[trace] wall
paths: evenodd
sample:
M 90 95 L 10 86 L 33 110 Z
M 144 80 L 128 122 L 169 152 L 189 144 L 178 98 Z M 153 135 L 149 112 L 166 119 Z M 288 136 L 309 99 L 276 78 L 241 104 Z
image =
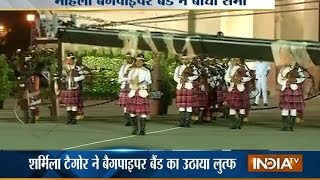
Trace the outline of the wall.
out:
M 221 31 L 224 32 L 224 35 L 227 36 L 246 37 L 249 38 L 253 38 L 253 16 L 244 16 L 243 14 L 249 14 L 254 12 L 252 11 L 244 11 L 238 12 L 240 11 L 234 11 L 232 12 L 228 12 L 222 13 L 222 16 L 226 16 L 221 18 Z M 229 16 L 231 15 L 239 15 L 241 16 Z
M 294 12 L 280 13 L 281 19 L 282 17 L 281 24 L 281 38 L 284 39 L 288 39 L 311 40 L 318 41 L 319 18 L 319 11 L 317 10 L 303 10 L 305 11 Z M 299 4 L 283 7 L 282 6 L 281 10 L 292 10 L 312 8 L 317 8 L 319 7 L 319 3 L 306 3 L 310 0 L 287 0 L 282 3 L 294 3 L 305 2 L 305 4 Z
M 221 18 L 217 18 L 217 16 L 220 16 L 220 13 L 216 11 L 211 11 L 210 14 L 208 14 L 196 15 L 197 20 L 196 21 L 196 32 L 199 33 L 214 35 L 216 35 L 221 29 Z

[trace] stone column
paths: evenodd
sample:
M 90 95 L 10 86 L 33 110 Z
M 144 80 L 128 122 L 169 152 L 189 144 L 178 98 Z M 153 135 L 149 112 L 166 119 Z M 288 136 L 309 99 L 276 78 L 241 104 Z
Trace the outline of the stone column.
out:
M 188 13 L 188 33 L 191 34 L 195 34 L 196 32 L 196 21 L 195 17 L 196 19 L 196 14 L 195 10 L 190 10 Z
M 276 13 L 274 20 L 274 25 L 275 23 L 274 28 L 274 38 L 277 39 L 281 39 L 281 23 L 283 20 L 283 19 L 280 13 Z

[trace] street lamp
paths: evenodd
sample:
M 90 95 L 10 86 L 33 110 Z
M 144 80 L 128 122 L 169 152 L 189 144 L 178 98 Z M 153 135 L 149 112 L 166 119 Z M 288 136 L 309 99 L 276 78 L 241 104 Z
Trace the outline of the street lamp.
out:
M 5 37 L 7 35 L 10 30 L 7 29 L 4 25 L 0 25 L 0 37 L 1 39 Z
M 34 22 L 35 20 L 35 15 L 33 14 L 27 14 L 27 18 L 26 16 L 28 22 Z
M 34 39 L 33 35 L 33 31 L 35 19 L 35 15 L 33 14 L 27 14 L 26 19 L 30 24 L 30 45 L 32 48 L 33 42 L 33 37 Z

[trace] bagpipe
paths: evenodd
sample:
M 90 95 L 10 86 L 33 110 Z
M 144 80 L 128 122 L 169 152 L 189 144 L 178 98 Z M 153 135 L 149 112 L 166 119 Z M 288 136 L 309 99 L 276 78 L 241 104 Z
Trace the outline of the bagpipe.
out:
M 135 63 L 131 65 L 130 66 L 126 71 L 124 75 L 125 78 L 128 78 L 130 71 L 138 67 L 136 65 Z
M 248 89 L 250 99 L 252 99 L 259 95 L 259 91 L 256 87 L 256 80 L 255 75 L 248 67 L 245 63 L 241 63 L 240 65 L 239 63 L 240 68 L 238 68 L 234 75 L 233 79 L 232 77 L 233 84 L 234 82 L 236 87 L 239 84 L 243 83 L 242 80 L 245 77 L 250 77 L 251 79 L 247 82 L 245 84 L 245 88 Z
M 205 88 L 203 89 L 202 89 L 205 93 L 209 93 L 209 79 L 208 66 L 209 64 L 203 60 L 205 58 L 199 57 L 195 58 L 191 63 L 191 64 L 198 72 L 199 77 L 198 77 L 197 81 L 198 81 L 201 88 Z
M 55 76 L 54 81 L 54 89 L 56 96 L 59 96 L 61 92 L 62 91 L 66 91 L 70 89 L 74 88 L 78 86 L 80 87 L 80 85 L 79 83 L 74 81 L 74 77 L 76 77 L 80 75 L 78 70 L 75 68 L 78 66 L 64 66 L 62 73 L 62 78 L 59 79 L 59 77 Z
M 250 81 L 248 81 L 246 85 L 247 85 L 247 87 L 249 90 L 249 95 L 250 99 L 252 99 L 259 95 L 260 91 L 256 88 L 256 81 L 257 81 L 255 72 L 249 69 L 249 68 L 246 63 L 243 63 L 244 68 L 245 67 L 249 74 L 251 78 Z
M 285 78 L 289 80 L 287 81 L 291 84 L 295 82 L 296 82 L 297 77 L 298 78 L 302 78 L 300 76 L 299 70 L 299 67 L 296 66 L 290 70 L 286 75 Z
M 189 77 L 195 76 L 194 71 L 195 67 L 196 68 L 194 63 L 193 62 L 189 62 L 186 66 L 186 67 L 181 74 L 180 79 L 181 77 L 182 88 L 185 88 L 185 84 L 188 80 Z
M 227 61 L 223 61 L 219 62 L 219 59 L 215 58 L 210 59 L 212 58 L 207 57 L 203 64 L 203 66 L 205 66 L 207 74 L 207 77 L 208 81 L 204 83 L 208 84 L 209 89 L 211 83 L 215 84 L 215 88 L 220 87 L 223 89 L 221 90 L 226 90 L 227 88 L 227 84 L 225 81 L 224 77 L 226 73 L 227 67 L 226 68 L 222 65 Z M 209 82 L 210 81 L 212 82 Z
M 34 69 L 32 65 L 32 61 L 31 57 L 26 57 L 24 62 L 18 62 L 17 69 L 19 73 L 17 80 L 17 89 L 19 93 L 19 97 L 18 98 L 20 99 L 18 104 L 24 106 L 30 107 L 35 106 L 41 104 L 41 86 L 46 85 L 49 83 L 44 83 L 45 81 L 43 75 L 39 73 Z M 28 103 L 23 103 L 23 101 L 25 101 Z M 26 107 L 22 108 L 26 110 Z

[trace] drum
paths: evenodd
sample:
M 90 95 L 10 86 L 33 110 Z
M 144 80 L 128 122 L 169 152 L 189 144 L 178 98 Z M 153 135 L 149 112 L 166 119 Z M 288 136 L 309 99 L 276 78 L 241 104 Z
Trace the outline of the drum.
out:
M 254 89 L 250 89 L 250 91 L 249 95 L 250 99 L 252 99 L 257 98 L 255 97 L 259 95 L 259 90 L 255 88 Z
M 259 91 L 256 87 L 256 79 L 252 78 L 248 83 L 249 92 L 250 92 L 249 95 L 250 99 L 252 99 L 257 98 L 255 97 L 259 95 Z

